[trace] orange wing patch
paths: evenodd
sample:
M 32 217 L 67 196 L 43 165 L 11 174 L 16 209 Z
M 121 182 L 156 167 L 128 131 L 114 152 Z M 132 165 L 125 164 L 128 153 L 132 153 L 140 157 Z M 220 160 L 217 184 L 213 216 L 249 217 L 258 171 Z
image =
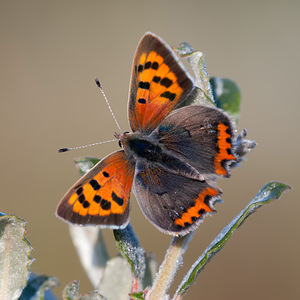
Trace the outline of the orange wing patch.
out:
M 194 223 L 196 218 L 197 219 L 199 218 L 205 213 L 214 211 L 210 208 L 209 204 L 212 198 L 218 195 L 219 193 L 216 189 L 208 187 L 198 194 L 198 198 L 196 199 L 195 200 L 195 205 L 187 209 L 187 211 L 183 213 L 181 217 L 176 219 L 174 223 L 184 228 Z
M 147 134 L 154 130 L 166 116 L 171 111 L 181 102 L 182 102 L 192 89 L 193 85 L 192 81 L 187 73 L 180 64 L 176 56 L 170 48 L 160 39 L 152 34 L 146 34 L 142 39 L 138 46 L 133 65 L 129 105 L 129 118 L 131 127 L 133 131 L 141 131 Z
M 234 160 L 236 159 L 232 153 L 231 154 L 232 145 L 231 138 L 231 134 L 226 130 L 229 130 L 229 126 L 226 125 L 222 123 L 218 123 L 218 146 L 219 152 L 218 152 L 214 161 L 215 169 L 217 174 L 220 175 L 228 175 L 227 172 L 226 168 L 224 167 L 224 163 L 230 160 Z
M 128 209 L 129 200 L 134 174 L 134 168 L 131 163 L 127 160 L 124 151 L 119 151 L 112 154 L 101 161 L 88 173 L 79 180 L 67 193 L 58 207 L 57 212 L 58 216 L 72 223 L 85 224 L 121 225 L 124 218 L 128 217 Z
M 145 60 L 146 53 L 143 53 L 139 61 L 138 70 L 138 79 L 136 101 L 136 106 L 138 118 L 138 122 L 142 130 L 144 130 L 148 128 L 150 122 L 157 124 L 164 118 L 166 114 L 174 108 L 183 92 L 183 88 L 180 87 L 178 83 L 178 79 L 174 72 L 171 71 L 169 66 L 164 61 L 163 57 L 156 52 L 152 50 Z

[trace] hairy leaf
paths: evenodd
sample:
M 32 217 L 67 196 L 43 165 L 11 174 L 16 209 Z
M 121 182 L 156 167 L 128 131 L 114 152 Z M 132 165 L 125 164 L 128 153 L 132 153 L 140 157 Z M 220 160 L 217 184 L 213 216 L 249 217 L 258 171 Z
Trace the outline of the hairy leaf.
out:
M 5 215 L 1 213 L 0 218 L 0 299 L 18 299 L 23 289 L 26 285 L 30 272 L 29 267 L 32 261 L 31 252 L 32 248 L 25 236 L 26 229 L 24 220 L 10 215 Z

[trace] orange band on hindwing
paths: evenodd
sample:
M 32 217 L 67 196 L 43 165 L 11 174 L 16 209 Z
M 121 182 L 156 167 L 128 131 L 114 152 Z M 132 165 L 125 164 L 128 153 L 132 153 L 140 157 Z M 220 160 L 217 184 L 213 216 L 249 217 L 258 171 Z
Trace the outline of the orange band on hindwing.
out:
M 219 193 L 216 189 L 207 187 L 202 192 L 198 194 L 198 198 L 196 199 L 195 200 L 195 205 L 187 209 L 187 211 L 182 214 L 181 217 L 176 219 L 174 223 L 182 227 L 186 227 L 193 224 L 196 221 L 194 220 L 200 218 L 203 213 L 209 212 L 213 212 L 209 205 L 210 200 Z
M 232 149 L 232 145 L 230 127 L 222 123 L 218 123 L 218 136 L 217 145 L 219 150 L 217 154 L 216 155 L 214 162 L 215 170 L 218 175 L 227 175 L 227 171 L 224 165 L 225 162 L 230 160 L 234 160 L 236 159 L 232 153 L 231 151 Z

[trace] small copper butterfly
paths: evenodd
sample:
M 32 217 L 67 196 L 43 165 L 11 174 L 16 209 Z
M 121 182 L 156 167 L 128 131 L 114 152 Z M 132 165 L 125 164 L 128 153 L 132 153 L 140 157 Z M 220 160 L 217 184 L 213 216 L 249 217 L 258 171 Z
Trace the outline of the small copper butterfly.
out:
M 137 48 L 133 63 L 129 96 L 129 121 L 132 133 L 115 134 L 123 149 L 105 157 L 77 182 L 71 188 L 64 196 L 57 208 L 57 216 L 73 224 L 96 225 L 113 228 L 123 228 L 129 223 L 129 201 L 132 188 L 140 207 L 147 219 L 160 230 L 171 235 L 184 235 L 196 228 L 205 215 L 214 211 L 213 205 L 222 192 L 216 185 L 216 178 L 222 176 L 229 177 L 229 163 L 235 159 L 233 150 L 234 128 L 230 117 L 221 110 L 198 105 L 180 107 L 194 88 L 193 80 L 181 64 L 172 49 L 160 38 L 152 33 L 146 33 L 142 38 Z

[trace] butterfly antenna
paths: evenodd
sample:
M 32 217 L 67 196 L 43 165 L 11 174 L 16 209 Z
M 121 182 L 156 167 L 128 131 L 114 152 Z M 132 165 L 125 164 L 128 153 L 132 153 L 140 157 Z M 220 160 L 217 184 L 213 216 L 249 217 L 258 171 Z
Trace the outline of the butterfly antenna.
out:
M 111 140 L 103 141 L 99 142 L 86 145 L 82 146 L 73 147 L 69 148 L 62 148 L 57 151 L 60 153 L 65 152 L 73 150 L 76 150 L 86 148 L 88 147 L 97 145 L 111 142 L 117 141 L 117 139 L 113 139 Z
M 101 92 L 106 102 L 108 107 L 115 122 L 120 132 L 122 133 L 122 131 L 113 112 L 106 96 L 103 90 L 99 80 L 97 79 L 99 78 L 95 78 L 95 81 Z

